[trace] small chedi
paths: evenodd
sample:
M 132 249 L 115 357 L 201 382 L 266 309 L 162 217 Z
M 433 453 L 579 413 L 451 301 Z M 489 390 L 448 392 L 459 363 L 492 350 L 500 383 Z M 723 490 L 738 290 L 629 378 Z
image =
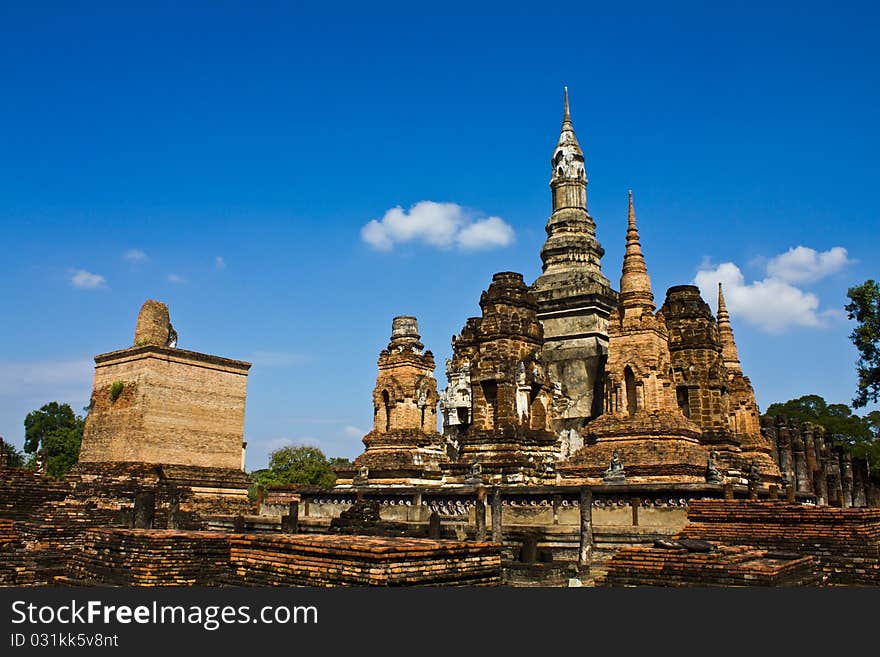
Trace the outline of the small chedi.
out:
M 439 397 L 433 372 L 435 365 L 433 355 L 420 341 L 417 318 L 409 316 L 401 316 L 393 318 L 391 341 L 381 353 L 378 362 L 379 371 L 373 395 L 374 427 L 363 439 L 367 450 L 356 459 L 351 468 L 342 468 L 337 471 L 339 484 L 364 484 L 368 482 L 385 485 L 412 485 L 438 482 L 442 476 L 440 465 L 447 461 L 442 436 L 437 430 L 437 408 Z

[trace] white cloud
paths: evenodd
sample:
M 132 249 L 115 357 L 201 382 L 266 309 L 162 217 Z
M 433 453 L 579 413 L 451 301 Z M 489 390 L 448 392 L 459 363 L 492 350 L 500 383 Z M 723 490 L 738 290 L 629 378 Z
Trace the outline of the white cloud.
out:
M 844 247 L 836 247 L 821 253 L 809 248 L 799 246 L 766 261 L 766 277 L 747 283 L 741 270 L 735 263 L 727 262 L 713 266 L 705 258 L 693 282 L 700 287 L 703 296 L 714 310 L 717 306 L 717 284 L 722 283 L 727 307 L 733 316 L 770 333 L 781 333 L 792 327 L 821 327 L 826 319 L 837 319 L 841 315 L 833 310 L 820 310 L 820 302 L 817 295 L 792 284 L 813 282 L 838 271 L 851 262 Z
M 511 226 L 498 217 L 489 217 L 489 218 L 475 222 L 463 228 L 457 236 L 457 241 L 460 247 L 464 249 L 473 250 L 507 246 L 514 241 L 514 232 Z
M 133 264 L 140 264 L 150 260 L 146 253 L 141 250 L 137 249 L 132 249 L 125 252 L 123 256 L 125 260 Z
M 505 246 L 511 243 L 514 237 L 514 230 L 499 217 L 476 219 L 472 212 L 455 203 L 440 203 L 432 201 L 421 201 L 406 211 L 400 206 L 389 209 L 380 220 L 372 220 L 360 229 L 362 239 L 376 249 L 390 252 L 397 243 L 416 242 L 443 249 L 457 246 L 462 249 L 470 250 Z
M 767 264 L 767 275 L 791 283 L 806 283 L 815 281 L 834 273 L 852 263 L 845 248 L 841 247 L 835 247 L 823 252 L 818 252 L 810 247 L 798 246 L 769 260 Z
M 88 271 L 83 269 L 72 269 L 69 271 L 70 277 L 70 282 L 72 286 L 78 289 L 94 289 L 106 287 L 106 281 L 105 277 Z
M 366 432 L 357 427 L 350 425 L 346 425 L 343 430 L 344 434 L 348 437 L 355 438 L 359 438 L 363 437 Z
M 225 259 L 221 256 L 216 256 L 214 260 L 216 270 L 217 269 L 225 269 L 227 266 Z
M 188 281 L 183 277 L 174 273 L 170 273 L 167 277 L 168 282 L 178 284 L 186 283 Z

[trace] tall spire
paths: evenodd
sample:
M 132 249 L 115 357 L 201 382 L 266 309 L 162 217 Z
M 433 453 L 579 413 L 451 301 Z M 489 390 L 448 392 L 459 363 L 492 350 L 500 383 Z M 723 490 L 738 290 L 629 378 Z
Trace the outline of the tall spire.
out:
M 548 339 L 543 355 L 549 371 L 555 375 L 572 402 L 564 412 L 567 419 L 585 419 L 601 413 L 601 399 L 593 394 L 602 375 L 601 368 L 608 343 L 607 328 L 608 317 L 617 304 L 617 295 L 601 268 L 601 261 L 604 251 L 596 237 L 596 224 L 587 209 L 587 179 L 584 167 L 584 156 L 576 138 L 572 124 L 568 88 L 564 92 L 564 106 L 562 126 L 558 141 L 552 152 L 550 188 L 552 195 L 552 211 L 545 227 L 547 238 L 541 250 L 542 273 L 531 287 L 538 305 L 538 315 Z
M 571 119 L 568 91 L 564 86 L 564 112 L 560 135 L 551 160 L 552 170 L 550 185 L 553 192 L 553 212 L 569 209 L 575 209 L 586 213 L 587 206 L 586 197 L 586 188 L 587 182 L 584 155 L 576 137 Z
M 569 106 L 568 89 L 566 85 L 564 88 L 564 114 L 563 123 L 571 123 L 570 110 Z
M 628 225 L 626 240 L 626 247 L 620 284 L 620 294 L 619 298 L 620 306 L 624 309 L 641 307 L 652 312 L 655 308 L 651 285 L 640 243 L 640 238 L 636 222 L 632 194 L 629 190 Z
M 563 176 L 577 179 L 582 177 L 584 159 L 582 151 L 575 134 L 571 118 L 568 89 L 564 86 L 564 112 L 560 135 L 554 154 L 554 169 L 560 165 L 559 154 L 562 149 L 570 152 L 571 157 L 566 158 L 562 165 L 568 165 Z M 554 171 L 554 176 L 559 171 Z M 579 163 L 579 168 L 575 165 Z
M 727 308 L 723 294 L 722 283 L 718 282 L 718 300 L 717 321 L 722 348 L 723 359 L 726 367 L 731 371 L 741 373 L 741 367 Z

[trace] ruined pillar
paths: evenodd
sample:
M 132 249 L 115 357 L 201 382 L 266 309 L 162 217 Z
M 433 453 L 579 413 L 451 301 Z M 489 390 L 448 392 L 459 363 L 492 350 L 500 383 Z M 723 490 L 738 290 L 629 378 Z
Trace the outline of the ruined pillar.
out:
M 243 515 L 239 514 L 234 517 L 233 524 L 233 532 L 238 534 L 245 533 L 246 527 L 245 519 Z
M 422 501 L 423 497 L 421 491 L 414 493 L 411 500 L 411 510 L 407 516 L 409 520 L 416 521 L 420 521 L 423 519 L 422 508 Z
M 491 502 L 491 517 L 492 539 L 493 543 L 503 543 L 502 512 L 502 508 L 500 490 L 496 487 L 493 491 Z
M 777 416 L 777 439 L 779 454 L 779 461 L 781 474 L 794 484 L 796 480 L 793 461 L 791 431 L 784 416 Z
M 0 468 L 5 468 L 8 464 L 8 454 L 4 440 L 0 436 Z
M 803 439 L 800 434 L 800 429 L 797 425 L 791 426 L 791 446 L 793 466 L 797 491 L 807 493 L 813 492 L 813 488 L 812 475 L 808 473 Z
M 827 487 L 824 475 L 824 468 L 820 462 L 818 465 L 818 469 L 813 472 L 813 486 L 816 497 L 816 504 L 820 506 L 827 505 Z
M 748 500 L 758 500 L 758 488 L 759 482 L 751 479 L 749 479 L 748 484 Z
M 820 427 L 816 427 L 814 431 L 814 439 L 816 454 L 817 468 L 814 474 L 814 491 L 816 495 L 818 505 L 829 505 L 828 490 L 828 482 L 827 475 L 828 471 L 826 442 L 824 430 Z
M 439 540 L 441 536 L 441 520 L 439 514 L 435 511 L 430 514 L 428 522 L 428 536 L 430 539 Z
M 769 494 L 769 499 L 774 501 L 779 499 L 779 491 L 777 485 L 771 483 L 768 488 Z
M 880 507 L 880 487 L 873 483 L 869 479 L 866 483 L 866 503 L 868 507 Z
M 155 492 L 148 490 L 142 490 L 135 495 L 134 506 L 134 517 L 133 524 L 135 529 L 152 529 L 155 512 Z
M 868 465 L 867 460 L 860 458 L 856 458 L 852 460 L 853 479 L 853 506 L 858 507 L 863 507 L 867 506 L 867 499 Z
M 786 495 L 786 500 L 792 503 L 796 501 L 796 493 L 795 488 L 792 482 L 788 482 L 785 489 Z
M 826 471 L 828 494 L 829 505 L 842 508 L 844 504 L 843 485 L 839 449 L 829 438 L 826 442 L 825 458 L 826 456 Z
M 282 533 L 295 534 L 299 532 L 299 501 L 291 501 L 288 506 L 288 514 L 282 516 L 281 523 L 281 529 Z
M 593 545 L 592 510 L 592 492 L 590 488 L 584 487 L 580 491 L 579 499 L 580 521 L 580 534 L 578 560 L 578 566 L 581 571 L 589 572 L 591 560 Z
M 807 475 L 811 482 L 815 482 L 814 474 L 818 467 L 815 445 L 814 425 L 810 423 L 804 423 L 802 431 L 802 435 L 804 443 Z M 813 491 L 815 494 L 815 487 L 813 484 Z
M 838 452 L 841 474 L 842 496 L 843 507 L 850 508 L 853 506 L 853 485 L 852 458 L 850 452 L 840 445 Z
M 179 490 L 175 487 L 173 487 L 168 490 L 168 509 L 166 523 L 166 527 L 169 529 L 178 529 L 180 524 L 180 520 L 179 516 L 180 512 L 180 495 Z
M 538 545 L 539 537 L 537 533 L 530 532 L 523 536 L 523 541 L 520 552 L 520 562 L 527 564 L 533 564 L 537 562 L 538 558 Z
M 636 497 L 632 497 L 630 501 L 632 516 L 632 526 L 639 526 L 639 511 L 641 502 L 640 498 Z
M 486 488 L 482 486 L 478 487 L 475 509 L 475 540 L 479 542 L 485 542 L 487 537 L 486 514 Z
M 735 500 L 734 488 L 732 483 L 728 482 L 723 484 L 723 492 L 725 500 Z

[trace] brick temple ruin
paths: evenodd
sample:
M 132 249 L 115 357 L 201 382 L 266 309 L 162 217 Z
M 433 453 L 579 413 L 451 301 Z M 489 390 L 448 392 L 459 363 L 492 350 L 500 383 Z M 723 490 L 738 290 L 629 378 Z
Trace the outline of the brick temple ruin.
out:
M 612 289 L 600 266 L 604 251 L 596 237 L 596 223 L 588 211 L 585 155 L 575 134 L 566 90 L 561 132 L 551 159 L 551 214 L 546 225 L 547 239 L 541 250 L 542 274 L 529 286 L 517 272 L 497 272 L 479 299 L 481 316 L 469 318 L 452 340 L 453 356 L 446 363 L 447 387 L 439 394 L 443 435 L 433 421 L 437 401 L 433 355 L 420 343 L 416 318 L 394 317 L 391 342 L 381 354 L 373 398 L 374 428 L 363 440 L 367 448 L 351 468 L 340 470 L 337 488 L 364 487 L 371 489 L 416 485 L 454 487 L 476 482 L 490 487 L 602 485 L 660 487 L 683 496 L 694 486 L 719 499 L 729 484 L 738 496 L 763 498 L 782 495 L 822 504 L 865 507 L 869 495 L 865 461 L 853 460 L 818 427 L 788 427 L 784 420 L 762 426 L 753 386 L 742 368 L 721 284 L 714 314 L 695 285 L 670 287 L 658 310 L 630 191 L 624 257 L 618 292 Z
M 630 192 L 619 291 L 603 275 L 595 221 L 588 212 L 585 155 L 575 135 L 566 90 L 562 127 L 551 161 L 551 208 L 540 276 L 529 285 L 518 272 L 496 272 L 479 299 L 480 316 L 468 318 L 453 339 L 445 389 L 438 390 L 433 353 L 422 344 L 416 317 L 393 317 L 389 343 L 380 353 L 372 400 L 374 423 L 353 466 L 338 469 L 335 487 L 277 486 L 248 495 L 243 434 L 248 362 L 181 349 L 166 305 L 149 299 L 140 310 L 132 346 L 95 356 L 95 377 L 79 462 L 63 480 L 7 466 L 0 448 L 0 585 L 231 586 L 457 585 L 758 586 L 880 585 L 880 495 L 865 461 L 853 457 L 820 427 L 780 417 L 761 419 L 752 384 L 743 371 L 721 285 L 714 313 L 692 284 L 670 287 L 658 309 Z

